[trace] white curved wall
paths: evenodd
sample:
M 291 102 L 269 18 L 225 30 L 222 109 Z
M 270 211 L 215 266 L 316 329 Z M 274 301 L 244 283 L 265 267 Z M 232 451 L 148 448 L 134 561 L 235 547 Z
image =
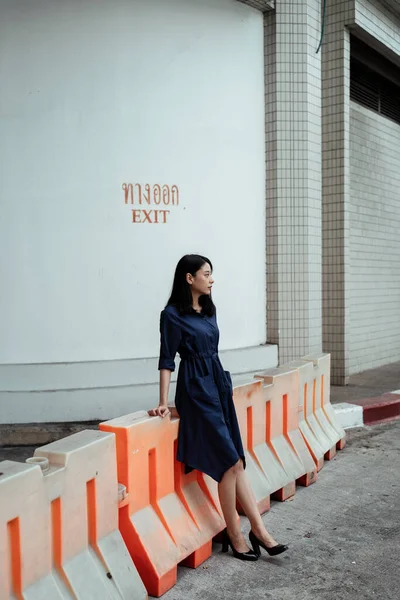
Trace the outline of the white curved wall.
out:
M 265 343 L 265 178 L 264 141 L 263 20 L 261 13 L 232 0 L 128 0 L 106 1 L 2 0 L 0 20 L 0 78 L 2 82 L 0 134 L 0 247 L 1 261 L 0 326 L 0 364 L 45 363 L 108 360 L 156 356 L 158 349 L 158 316 L 167 298 L 176 261 L 186 252 L 207 253 L 215 262 L 215 294 L 222 333 L 222 348 L 238 348 Z M 167 223 L 132 223 L 132 209 L 157 209 L 161 207 L 124 205 L 123 182 L 178 185 L 180 206 L 168 206 Z

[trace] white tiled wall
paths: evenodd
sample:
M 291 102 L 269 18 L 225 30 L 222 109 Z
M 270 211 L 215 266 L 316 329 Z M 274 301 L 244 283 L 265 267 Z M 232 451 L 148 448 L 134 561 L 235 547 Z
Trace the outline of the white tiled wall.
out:
M 376 0 L 331 0 L 327 5 L 326 27 L 323 49 L 322 106 L 323 240 L 323 342 L 324 350 L 332 354 L 332 383 L 347 384 L 350 372 L 368 369 L 372 364 L 369 358 L 362 359 L 361 351 L 355 342 L 355 332 L 357 325 L 353 328 L 354 302 L 351 295 L 355 293 L 352 285 L 353 233 L 351 227 L 352 205 L 350 127 L 349 72 L 350 64 L 350 29 L 381 50 L 384 44 L 391 58 L 400 53 L 400 22 L 394 14 L 388 11 Z M 363 335 L 370 340 L 374 334 L 374 323 L 365 319 Z M 386 350 L 382 353 L 382 358 L 375 356 L 375 364 L 388 362 Z M 387 147 L 382 143 L 382 158 L 388 152 Z M 379 208 L 382 201 L 379 196 L 374 199 Z M 399 320 L 400 304 L 397 308 L 397 320 Z M 375 348 L 376 356 L 379 349 Z
M 323 203 L 322 213 L 323 235 L 323 343 L 324 350 L 332 354 L 332 381 L 337 384 L 346 384 L 349 375 L 348 368 L 349 350 L 347 326 L 349 319 L 349 298 L 347 281 L 349 272 L 349 257 L 348 244 L 349 238 L 348 205 L 350 196 L 349 177 L 349 81 L 350 35 L 344 24 L 354 20 L 353 3 L 346 0 L 337 0 L 327 3 L 326 26 L 322 52 L 323 62 L 322 87 L 322 175 Z
M 378 0 L 357 0 L 355 3 L 355 24 L 361 29 L 371 36 L 390 51 L 397 55 L 399 54 L 400 44 L 400 2 L 397 3 L 398 16 L 389 10 Z
M 349 221 L 350 228 L 350 374 L 400 360 L 400 125 L 357 104 L 351 102 L 350 119 L 350 166 L 351 196 Z
M 281 363 L 307 353 L 322 350 L 321 289 L 321 105 L 320 54 L 316 54 L 321 28 L 319 3 L 312 0 L 295 3 L 288 0 L 279 0 L 275 13 L 266 13 L 265 20 L 266 117 L 267 185 L 267 255 L 268 341 L 279 344 L 279 357 Z

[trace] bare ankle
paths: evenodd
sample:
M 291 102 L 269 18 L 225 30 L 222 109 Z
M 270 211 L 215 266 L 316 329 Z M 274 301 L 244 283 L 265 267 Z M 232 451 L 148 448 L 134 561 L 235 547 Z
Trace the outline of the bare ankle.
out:
M 252 524 L 251 529 L 256 536 L 257 537 L 264 536 L 265 533 L 268 533 L 263 525 L 253 525 Z
M 276 542 L 272 535 L 268 532 L 264 526 L 260 527 L 261 526 L 257 526 L 252 528 L 252 530 L 255 536 L 261 541 L 262 541 L 269 547 L 276 545 Z
M 227 531 L 228 535 L 231 539 L 234 538 L 238 538 L 242 537 L 242 533 L 240 528 L 239 527 L 235 527 L 231 529 L 228 527 L 227 526 Z
M 227 530 L 228 536 L 232 544 L 236 551 L 241 552 L 247 552 L 249 549 L 247 544 L 239 527 L 233 530 L 233 532 L 231 531 L 227 528 Z

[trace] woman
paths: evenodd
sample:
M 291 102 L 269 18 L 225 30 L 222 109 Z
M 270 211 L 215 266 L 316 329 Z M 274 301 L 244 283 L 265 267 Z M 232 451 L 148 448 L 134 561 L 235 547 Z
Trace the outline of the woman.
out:
M 218 492 L 226 526 L 223 539 L 223 553 L 230 546 L 236 559 L 255 561 L 260 555 L 260 547 L 265 549 L 270 555 L 276 555 L 285 551 L 288 547 L 277 543 L 266 530 L 257 508 L 256 501 L 245 474 L 245 458 L 233 401 L 233 392 L 230 374 L 223 369 L 218 356 L 219 332 L 216 319 L 216 310 L 211 297 L 213 278 L 211 260 L 199 255 L 186 255 L 179 262 L 176 269 L 171 296 L 166 307 L 161 314 L 160 326 L 161 340 L 159 365 L 160 375 L 160 399 L 158 407 L 149 411 L 149 416 L 159 416 L 164 418 L 169 415 L 168 400 L 171 373 L 175 368 L 175 356 L 178 351 L 181 359 L 177 383 L 175 405 L 180 418 L 177 460 L 184 463 L 186 472 L 196 469 L 210 476 L 218 482 Z M 254 550 L 249 550 L 241 532 L 236 511 L 236 496 L 251 523 L 250 541 Z

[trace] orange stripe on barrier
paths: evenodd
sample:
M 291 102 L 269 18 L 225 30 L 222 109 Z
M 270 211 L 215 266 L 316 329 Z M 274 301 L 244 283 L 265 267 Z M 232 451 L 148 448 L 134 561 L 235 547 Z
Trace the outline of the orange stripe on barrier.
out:
M 16 598 L 21 597 L 22 593 L 21 563 L 21 551 L 20 534 L 19 519 L 15 518 L 8 523 L 8 534 L 10 549 L 11 584 L 12 593 Z
M 67 593 L 73 596 L 73 590 L 63 569 L 62 544 L 62 521 L 61 500 L 60 496 L 51 502 L 51 524 L 52 546 L 53 555 L 52 556 L 53 567 L 54 567 L 53 575 L 55 579 L 59 577 L 59 586 L 64 586 Z
M 195 568 L 211 555 L 211 539 L 224 528 L 224 523 L 216 496 L 217 490 L 215 482 L 195 471 L 185 476 L 182 464 L 176 462 L 175 453 L 179 419 L 149 417 L 142 411 L 100 424 L 101 430 L 115 433 L 116 437 L 119 481 L 127 487 L 129 502 L 120 511 L 120 529 L 126 544 L 149 593 L 158 598 L 176 583 L 178 563 Z

